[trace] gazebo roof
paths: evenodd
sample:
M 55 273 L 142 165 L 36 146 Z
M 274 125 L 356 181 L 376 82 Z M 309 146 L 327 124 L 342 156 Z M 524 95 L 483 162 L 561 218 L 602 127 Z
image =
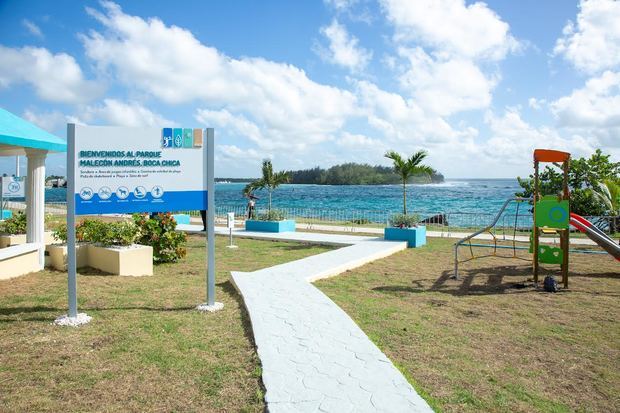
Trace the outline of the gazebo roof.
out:
M 0 107 L 0 156 L 23 155 L 25 154 L 24 148 L 30 148 L 50 151 L 51 152 L 66 152 L 67 148 L 66 141 L 5 110 Z

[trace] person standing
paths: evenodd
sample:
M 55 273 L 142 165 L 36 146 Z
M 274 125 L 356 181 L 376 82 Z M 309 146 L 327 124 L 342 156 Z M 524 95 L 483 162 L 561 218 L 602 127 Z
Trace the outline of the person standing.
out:
M 203 225 L 203 227 L 202 231 L 207 231 L 206 219 L 206 215 L 207 211 L 205 210 L 200 210 L 201 217 Z
M 255 198 L 250 194 L 248 197 L 248 204 L 247 206 L 248 214 L 247 218 L 249 219 L 253 219 L 254 218 L 255 204 Z

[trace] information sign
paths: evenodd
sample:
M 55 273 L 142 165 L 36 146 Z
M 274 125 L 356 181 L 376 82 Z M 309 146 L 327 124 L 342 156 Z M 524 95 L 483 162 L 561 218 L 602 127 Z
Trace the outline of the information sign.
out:
M 74 168 L 75 172 L 75 211 L 76 215 L 113 213 L 154 212 L 209 209 L 206 203 L 206 184 L 207 152 L 203 145 L 203 129 L 99 127 L 75 125 L 75 136 Z
M 19 177 L 11 176 L 9 177 L 0 177 L 0 184 L 2 188 L 2 198 L 21 198 L 25 197 L 25 177 Z

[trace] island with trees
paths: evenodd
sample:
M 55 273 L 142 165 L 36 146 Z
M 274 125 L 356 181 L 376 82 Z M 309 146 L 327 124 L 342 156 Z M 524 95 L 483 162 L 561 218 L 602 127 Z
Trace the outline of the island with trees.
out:
M 340 185 L 378 185 L 397 184 L 401 183 L 401 177 L 396 174 L 393 167 L 355 163 L 344 163 L 325 169 L 318 166 L 310 169 L 292 171 L 287 171 L 290 177 L 290 183 L 299 184 Z M 440 183 L 444 182 L 444 178 L 442 174 L 432 169 L 429 174 L 423 173 L 415 174 L 408 178 L 407 183 L 416 183 L 421 184 Z

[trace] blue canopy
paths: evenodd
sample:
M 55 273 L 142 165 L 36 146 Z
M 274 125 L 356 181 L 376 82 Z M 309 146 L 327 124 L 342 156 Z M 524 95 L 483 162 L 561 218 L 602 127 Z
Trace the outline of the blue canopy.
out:
M 0 107 L 0 155 L 24 155 L 24 148 L 30 148 L 50 151 L 51 152 L 66 152 L 67 148 L 66 141 L 5 110 Z

